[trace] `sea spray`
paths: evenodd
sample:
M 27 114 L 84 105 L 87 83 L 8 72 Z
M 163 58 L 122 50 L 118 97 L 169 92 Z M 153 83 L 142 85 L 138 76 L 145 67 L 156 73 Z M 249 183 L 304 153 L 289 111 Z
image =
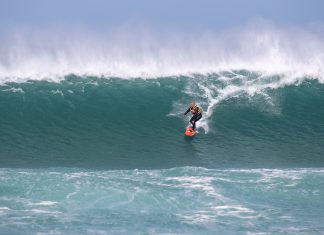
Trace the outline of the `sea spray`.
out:
M 148 28 L 139 30 L 129 28 L 107 32 L 99 32 L 82 29 L 63 28 L 35 29 L 22 29 L 16 28 L 8 30 L 2 29 L 3 35 L 0 39 L 0 49 L 1 53 L 0 64 L 0 74 L 1 82 L 12 81 L 26 81 L 27 79 L 61 81 L 65 75 L 74 74 L 80 76 L 88 75 L 97 77 L 146 78 L 153 78 L 170 76 L 213 73 L 221 71 L 240 70 L 263 72 L 269 75 L 278 74 L 285 74 L 295 78 L 307 76 L 315 77 L 323 81 L 324 42 L 322 33 L 313 29 L 298 29 L 280 27 L 263 22 L 249 24 L 244 27 L 215 32 L 211 31 L 191 33 L 157 32 Z

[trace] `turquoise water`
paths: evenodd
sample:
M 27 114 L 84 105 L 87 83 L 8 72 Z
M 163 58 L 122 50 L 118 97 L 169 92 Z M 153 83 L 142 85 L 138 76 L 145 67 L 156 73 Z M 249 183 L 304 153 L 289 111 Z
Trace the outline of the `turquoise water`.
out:
M 105 77 L 83 77 L 70 75 L 59 81 L 43 80 L 27 80 L 23 82 L 5 82 L 0 86 L 0 234 L 263 234 L 321 234 L 324 230 L 324 156 L 324 86 L 318 77 L 290 77 L 280 74 L 270 75 L 249 71 L 226 71 L 213 74 L 169 77 L 128 79 Z M 190 117 L 182 115 L 193 99 L 204 109 L 203 119 L 199 122 L 197 135 L 193 138 L 184 137 L 184 132 Z
M 227 74 L 204 76 L 153 79 L 149 80 L 137 79 L 133 80 L 69 77 L 58 83 L 43 81 L 32 81 L 24 83 L 10 83 L 0 87 L 0 108 L 1 114 L 0 131 L 0 163 L 2 167 L 36 168 L 41 167 L 79 167 L 101 169 L 151 169 L 187 166 L 198 166 L 212 168 L 265 168 L 288 167 L 323 167 L 324 108 L 324 86 L 316 81 L 305 78 L 303 83 L 290 85 L 274 89 L 270 87 L 283 82 L 285 78 L 273 76 L 260 80 L 258 74 L 241 71 L 236 74 Z M 204 116 L 200 124 L 196 138 L 185 138 L 183 134 L 191 115 L 184 118 L 183 114 L 192 100 L 196 100 L 204 110 Z
M 36 170 L 16 169 L 0 169 L 1 182 L 0 213 L 1 220 L 0 225 L 1 234 L 156 234 L 322 234 L 324 227 L 323 222 L 324 214 L 323 187 L 318 186 L 324 184 L 324 169 L 276 169 L 268 170 L 264 169 L 254 170 L 209 170 L 204 168 L 190 167 L 184 167 L 165 170 L 122 170 L 100 171 L 69 169 L 40 169 Z

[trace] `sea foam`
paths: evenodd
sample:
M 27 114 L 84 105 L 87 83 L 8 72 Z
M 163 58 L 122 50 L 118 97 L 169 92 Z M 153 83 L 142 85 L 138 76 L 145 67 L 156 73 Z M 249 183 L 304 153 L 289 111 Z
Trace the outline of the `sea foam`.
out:
M 5 82 L 12 81 L 21 82 L 27 79 L 59 81 L 63 79 L 65 75 L 72 74 L 83 76 L 134 78 L 134 77 L 149 78 L 196 74 L 202 74 L 243 69 L 251 71 L 260 71 L 264 74 L 285 74 L 295 78 L 307 76 L 316 77 L 323 83 L 324 67 L 324 37 L 320 30 L 312 28 L 305 29 L 285 28 L 264 22 L 254 22 L 239 29 L 235 28 L 221 31 L 207 31 L 187 33 L 179 32 L 159 32 L 149 29 L 133 29 L 126 27 L 108 32 L 99 32 L 82 29 L 77 30 L 69 28 L 57 30 L 57 28 L 39 29 L 19 29 L 3 30 L 3 35 L 0 39 L 0 49 L 1 53 L 0 64 L 0 81 Z

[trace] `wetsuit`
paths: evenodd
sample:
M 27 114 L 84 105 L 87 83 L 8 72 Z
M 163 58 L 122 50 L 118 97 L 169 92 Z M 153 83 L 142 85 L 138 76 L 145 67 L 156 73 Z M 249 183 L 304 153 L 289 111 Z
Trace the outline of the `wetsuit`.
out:
M 196 122 L 202 118 L 202 109 L 197 106 L 193 107 L 188 108 L 188 109 L 184 114 L 185 116 L 188 112 L 192 111 L 191 112 L 193 115 L 190 120 L 190 122 L 192 125 L 193 130 L 195 130 L 196 126 Z

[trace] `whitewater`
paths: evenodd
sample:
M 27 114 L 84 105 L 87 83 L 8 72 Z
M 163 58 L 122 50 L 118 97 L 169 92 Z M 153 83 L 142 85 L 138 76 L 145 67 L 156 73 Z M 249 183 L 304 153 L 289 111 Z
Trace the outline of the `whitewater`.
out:
M 98 32 L 81 29 L 1 29 L 0 48 L 0 234 L 322 234 L 324 230 L 324 160 L 323 156 L 324 130 L 324 35 L 320 27 L 305 29 L 278 27 L 264 22 L 218 32 L 209 31 L 196 34 L 124 28 L 108 32 Z M 184 137 L 184 132 L 190 117 L 182 115 L 193 99 L 204 110 L 203 117 L 198 124 L 198 134 L 193 138 Z
M 2 25 L 1 47 L 0 74 L 2 82 L 9 81 L 23 81 L 27 79 L 51 79 L 61 80 L 65 75 L 72 74 L 80 76 L 88 75 L 95 76 L 131 78 L 137 77 L 146 78 L 166 77 L 170 76 L 213 73 L 220 71 L 240 70 L 259 71 L 274 74 L 288 74 L 296 76 L 306 75 L 316 77 L 323 81 L 323 60 L 324 54 L 323 31 L 320 26 L 313 26 L 308 29 L 279 27 L 265 21 L 256 21 L 247 25 L 222 31 L 205 31 L 193 33 L 166 31 L 157 31 L 153 29 L 142 27 L 133 28 L 126 25 L 117 29 L 108 31 L 93 31 L 80 28 L 53 27 L 48 29 L 38 28 L 18 28 L 8 29 Z

